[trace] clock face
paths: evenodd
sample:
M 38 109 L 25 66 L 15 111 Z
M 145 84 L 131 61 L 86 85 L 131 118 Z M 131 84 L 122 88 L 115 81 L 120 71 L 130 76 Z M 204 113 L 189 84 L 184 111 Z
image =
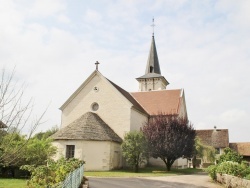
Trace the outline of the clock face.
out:
M 97 111 L 99 108 L 99 104 L 97 103 L 93 103 L 91 106 L 91 107 L 93 111 Z

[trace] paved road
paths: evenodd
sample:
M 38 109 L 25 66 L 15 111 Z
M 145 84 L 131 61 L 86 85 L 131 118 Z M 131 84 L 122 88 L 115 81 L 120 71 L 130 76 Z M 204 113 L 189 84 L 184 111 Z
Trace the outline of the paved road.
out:
M 90 188 L 219 188 L 223 187 L 219 185 L 212 182 L 211 182 L 210 178 L 206 175 L 198 174 L 200 175 L 184 175 L 176 176 L 156 177 L 152 177 L 130 178 L 99 178 L 89 177 L 89 184 Z

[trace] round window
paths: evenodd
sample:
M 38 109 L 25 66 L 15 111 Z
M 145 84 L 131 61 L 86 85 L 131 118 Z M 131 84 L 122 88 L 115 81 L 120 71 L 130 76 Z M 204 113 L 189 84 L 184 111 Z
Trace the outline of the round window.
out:
M 99 108 L 99 104 L 97 103 L 93 103 L 91 106 L 91 107 L 93 111 L 97 111 Z

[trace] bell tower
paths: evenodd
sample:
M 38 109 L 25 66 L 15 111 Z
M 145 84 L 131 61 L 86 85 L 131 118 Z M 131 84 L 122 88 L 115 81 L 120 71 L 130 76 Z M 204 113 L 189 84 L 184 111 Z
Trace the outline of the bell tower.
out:
M 161 75 L 160 66 L 157 53 L 154 36 L 154 31 L 153 31 L 151 43 L 151 45 L 148 58 L 145 74 L 145 75 L 135 79 L 139 82 L 139 91 L 143 91 L 160 90 L 164 90 L 169 83 L 165 78 L 165 77 Z M 152 26 L 154 27 L 154 18 Z

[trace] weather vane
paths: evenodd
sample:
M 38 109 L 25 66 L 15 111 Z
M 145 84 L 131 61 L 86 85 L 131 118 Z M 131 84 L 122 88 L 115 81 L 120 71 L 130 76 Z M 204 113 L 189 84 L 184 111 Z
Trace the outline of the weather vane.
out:
M 152 36 L 154 36 L 154 29 L 155 25 L 154 22 L 154 17 L 152 20 L 152 25 L 151 26 L 153 31 Z

